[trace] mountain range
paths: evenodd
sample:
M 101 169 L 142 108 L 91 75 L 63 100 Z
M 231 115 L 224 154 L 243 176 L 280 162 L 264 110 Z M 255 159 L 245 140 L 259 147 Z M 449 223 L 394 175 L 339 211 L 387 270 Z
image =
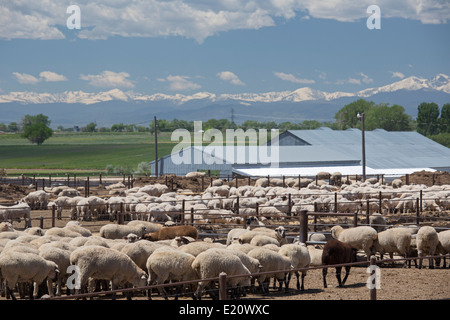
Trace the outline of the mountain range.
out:
M 117 89 L 96 93 L 89 93 L 81 91 L 67 91 L 60 93 L 12 92 L 0 95 L 0 122 L 7 123 L 14 121 L 18 122 L 24 115 L 42 113 L 48 116 L 52 123 L 52 127 L 62 126 L 84 125 L 92 121 L 96 122 L 98 126 L 109 126 L 114 123 L 131 123 L 148 125 L 155 115 L 161 119 L 207 120 L 213 118 L 230 118 L 232 109 L 237 123 L 249 120 L 282 122 L 287 121 L 300 122 L 304 120 L 332 121 L 336 112 L 346 104 L 360 98 L 380 103 L 398 104 L 403 106 L 408 114 L 415 118 L 418 105 L 422 102 L 436 102 L 439 106 L 450 101 L 450 77 L 444 74 L 438 74 L 432 80 L 411 76 L 384 86 L 366 89 L 356 92 L 327 92 L 305 87 L 292 91 L 267 92 L 263 93 L 216 94 L 207 92 L 200 92 L 190 95 L 177 94 L 171 95 L 160 93 L 150 95 Z

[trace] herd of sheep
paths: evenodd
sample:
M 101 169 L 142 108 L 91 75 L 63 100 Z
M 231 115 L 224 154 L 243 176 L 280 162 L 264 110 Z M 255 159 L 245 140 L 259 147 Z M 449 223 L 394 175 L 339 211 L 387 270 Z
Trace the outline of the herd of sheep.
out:
M 211 280 L 223 272 L 227 273 L 227 285 L 233 297 L 257 290 L 268 294 L 270 280 L 277 282 L 279 290 L 288 290 L 292 275 L 296 275 L 298 290 L 304 290 L 304 279 L 310 266 L 331 265 L 357 261 L 357 250 L 368 260 L 371 255 L 398 254 L 406 258 L 450 253 L 450 230 L 441 231 L 429 226 L 388 226 L 379 207 L 371 217 L 371 225 L 346 228 L 336 225 L 329 229 L 331 236 L 311 233 L 308 240 L 323 241 L 324 247 L 287 239 L 283 218 L 297 213 L 302 209 L 310 210 L 311 203 L 319 203 L 333 210 L 332 206 L 338 204 L 340 212 L 358 210 L 373 196 L 384 194 L 383 202 L 415 199 L 421 189 L 438 206 L 432 210 L 449 210 L 450 187 L 400 186 L 398 182 L 383 186 L 376 181 L 342 186 L 338 188 L 322 182 L 310 182 L 302 189 L 286 186 L 267 186 L 267 179 L 259 179 L 254 186 L 231 187 L 220 181 L 215 181 L 200 195 L 168 191 L 167 186 L 158 184 L 126 189 L 119 185 L 110 186 L 110 196 L 104 199 L 98 196 L 82 197 L 77 190 L 66 187 L 51 190 L 30 192 L 18 205 L 27 206 L 25 231 L 16 231 L 10 222 L 14 208 L 0 206 L 0 270 L 2 294 L 8 293 L 14 298 L 17 291 L 23 296 L 23 287 L 32 283 L 33 292 L 30 297 L 40 297 L 43 283 L 46 287 L 43 292 L 50 296 L 61 295 L 65 288 L 71 293 L 92 291 L 103 281 L 112 289 L 189 281 L 186 285 L 177 286 L 177 296 L 189 293 L 195 299 L 202 299 L 207 292 L 216 299 L 216 282 Z M 219 241 L 201 237 L 198 229 L 189 225 L 179 225 L 182 209 L 189 213 L 183 218 L 196 220 L 246 223 L 247 228 L 231 228 L 224 239 Z M 64 210 L 68 211 L 72 220 L 63 227 L 55 227 L 45 230 L 30 225 L 30 210 L 47 208 L 54 205 L 60 218 Z M 83 222 L 105 215 L 112 221 L 119 212 L 130 215 L 125 224 L 106 223 L 97 234 L 82 226 Z M 351 268 L 346 266 L 346 274 L 342 282 L 339 268 L 335 268 L 339 286 L 344 285 Z M 168 294 L 166 287 L 158 286 L 158 293 L 167 299 Z M 324 268 L 323 281 L 326 289 L 326 268 Z M 152 291 L 142 293 L 151 299 Z M 434 260 L 430 259 L 429 268 L 434 267 Z M 271 178 L 270 185 L 280 183 Z M 264 216 L 272 221 L 265 225 Z M 357 207 L 347 207 L 351 202 Z M 418 259 L 420 269 L 423 259 Z M 77 277 L 72 275 L 74 269 Z

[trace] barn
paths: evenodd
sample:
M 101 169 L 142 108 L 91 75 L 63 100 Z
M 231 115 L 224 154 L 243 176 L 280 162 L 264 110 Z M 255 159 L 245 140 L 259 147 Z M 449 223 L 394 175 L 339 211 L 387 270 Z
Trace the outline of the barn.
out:
M 190 146 L 170 155 L 160 158 L 158 162 L 158 171 L 160 175 L 165 174 L 185 175 L 187 172 L 203 170 L 218 173 L 222 176 L 229 176 L 236 174 L 247 176 L 312 176 L 320 172 L 340 172 L 345 175 L 362 174 L 362 133 L 360 129 L 334 130 L 324 127 L 313 130 L 294 130 L 286 131 L 279 135 L 277 144 L 271 145 L 270 140 L 267 146 Z M 450 149 L 416 132 L 391 132 L 381 129 L 365 132 L 366 175 L 402 175 L 424 170 L 431 171 L 450 171 Z M 151 161 L 153 175 L 155 161 Z

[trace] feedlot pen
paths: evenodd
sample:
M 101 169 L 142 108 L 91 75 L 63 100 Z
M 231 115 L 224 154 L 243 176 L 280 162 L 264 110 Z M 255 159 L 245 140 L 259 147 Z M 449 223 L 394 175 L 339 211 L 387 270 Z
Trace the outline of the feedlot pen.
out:
M 403 261 L 395 263 L 394 267 L 386 264 L 382 269 L 381 289 L 377 293 L 378 299 L 450 299 L 450 274 L 448 269 L 406 269 L 401 268 Z M 338 288 L 334 274 L 334 268 L 330 269 L 328 273 L 329 288 L 323 290 L 322 283 L 321 269 L 309 270 L 305 280 L 305 291 L 300 292 L 295 289 L 295 278 L 290 282 L 291 290 L 287 293 L 272 289 L 269 295 L 250 294 L 244 299 L 272 299 L 291 300 L 316 299 L 320 300 L 329 299 L 368 299 L 369 295 L 366 283 L 368 275 L 366 271 L 367 265 L 353 267 L 345 288 Z M 281 225 L 286 228 L 289 243 L 300 234 L 301 225 L 298 212 L 291 211 L 284 217 L 262 214 L 258 212 L 262 207 L 257 208 L 256 214 L 238 213 L 240 208 L 236 207 L 226 216 L 220 213 L 208 213 L 203 211 L 203 219 L 193 219 L 191 209 L 180 213 L 183 218 L 177 223 L 194 225 L 199 231 L 200 238 L 211 238 L 215 241 L 225 243 L 227 232 L 233 228 L 244 228 L 245 217 L 256 216 L 269 228 L 274 228 Z M 308 233 L 323 233 L 328 235 L 331 227 L 336 224 L 347 226 L 353 226 L 368 225 L 369 217 L 374 211 L 367 201 L 366 207 L 355 212 L 338 213 L 336 209 L 329 213 L 329 208 L 317 202 L 308 204 L 314 209 L 308 212 L 326 211 L 321 216 L 312 214 L 308 216 Z M 412 212 L 394 213 L 383 213 L 388 225 L 392 226 L 409 224 L 418 226 L 429 225 L 434 227 L 438 231 L 450 228 L 450 219 L 448 210 L 438 212 L 423 210 L 421 203 L 426 199 L 426 193 L 420 192 L 420 198 L 416 198 L 416 208 Z M 71 219 L 68 210 L 63 210 L 61 218 L 56 217 L 56 208 L 49 208 L 45 210 L 31 210 L 31 226 L 46 229 L 53 227 L 63 227 Z M 82 225 L 94 234 L 98 233 L 102 225 L 113 223 L 128 223 L 130 215 L 118 215 L 113 222 L 109 221 L 109 216 L 98 216 L 90 221 L 81 221 Z M 19 200 L 21 192 L 27 193 L 26 187 L 22 190 L 16 186 L 15 194 L 8 198 L 0 197 L 0 204 L 10 204 L 15 201 Z M 103 186 L 89 187 L 89 195 L 97 195 L 108 198 Z M 24 221 L 19 222 L 13 221 L 13 227 L 17 230 L 24 230 Z M 134 299 L 146 299 L 146 297 L 136 294 Z M 2 185 L 3 192 L 13 187 Z M 163 299 L 153 293 L 152 299 Z M 426 259 L 423 265 L 428 266 Z M 124 298 L 119 294 L 117 298 Z M 310 194 L 315 194 L 313 189 Z M 196 214 L 202 214 L 199 210 Z

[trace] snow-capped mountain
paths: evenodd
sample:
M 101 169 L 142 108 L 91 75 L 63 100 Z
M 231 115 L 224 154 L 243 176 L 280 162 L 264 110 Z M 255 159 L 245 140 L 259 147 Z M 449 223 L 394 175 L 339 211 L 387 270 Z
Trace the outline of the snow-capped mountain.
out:
M 450 103 L 450 77 L 444 74 L 439 74 L 431 79 L 409 77 L 384 86 L 366 89 L 356 92 L 327 92 L 307 87 L 291 91 L 257 93 L 217 94 L 206 92 L 198 92 L 192 95 L 159 93 L 150 95 L 117 89 L 96 93 L 91 93 L 80 91 L 67 91 L 55 94 L 31 92 L 11 92 L 0 95 L 0 122 L 6 123 L 20 120 L 26 114 L 44 113 L 52 120 L 52 126 L 84 125 L 95 120 L 99 126 L 110 126 L 115 123 L 146 123 L 156 116 L 161 119 L 207 120 L 213 118 L 220 119 L 229 118 L 233 108 L 236 122 L 242 122 L 246 120 L 269 121 L 301 121 L 306 120 L 333 121 L 334 114 L 345 105 L 357 99 L 361 98 L 380 103 L 398 104 L 404 107 L 406 112 L 414 118 L 417 114 L 417 106 L 424 101 L 440 104 Z
M 256 93 L 222 94 L 218 95 L 207 92 L 199 92 L 192 95 L 187 95 L 179 94 L 171 95 L 160 93 L 149 95 L 129 91 L 125 92 L 119 89 L 113 89 L 105 92 L 95 93 L 89 93 L 81 91 L 67 91 L 57 94 L 29 92 L 11 92 L 6 94 L 0 95 L 0 103 L 17 102 L 25 104 L 60 103 L 79 103 L 88 105 L 102 102 L 115 101 L 126 101 L 147 102 L 164 101 L 179 105 L 189 102 L 197 102 L 212 103 L 228 101 L 234 101 L 248 103 L 298 102 L 323 100 L 329 101 L 345 97 L 357 97 L 366 98 L 381 93 L 390 93 L 402 90 L 412 91 L 423 90 L 434 90 L 450 94 L 450 77 L 444 74 L 439 74 L 432 79 L 426 79 L 412 76 L 390 84 L 381 87 L 365 89 L 354 93 L 344 92 L 327 92 L 305 87 L 292 91 L 288 91 Z

